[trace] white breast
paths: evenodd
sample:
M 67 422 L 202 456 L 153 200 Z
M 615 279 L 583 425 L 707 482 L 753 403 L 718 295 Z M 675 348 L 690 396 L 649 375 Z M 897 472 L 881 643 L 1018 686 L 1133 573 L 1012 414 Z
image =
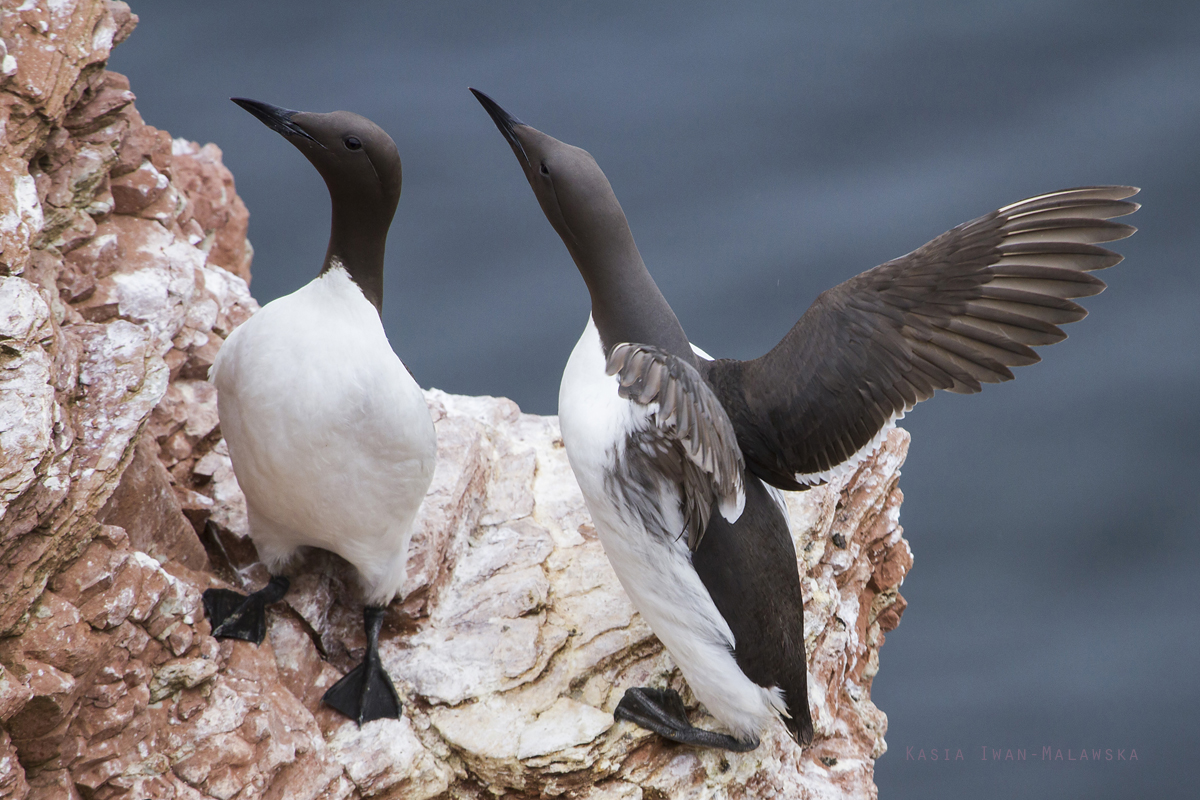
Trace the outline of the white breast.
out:
M 221 423 L 239 483 L 247 499 L 252 536 L 268 568 L 279 569 L 300 546 L 315 546 L 338 553 L 358 568 L 372 603 L 387 603 L 401 587 L 412 520 L 431 480 L 436 454 L 436 436 L 421 390 L 390 347 L 376 311 L 343 269 L 333 269 L 294 293 L 270 303 L 230 335 L 213 366 L 212 379 L 217 386 Z
M 604 494 L 603 483 L 614 458 L 622 453 L 627 435 L 647 413 L 629 401 L 618 396 L 618 378 L 606 374 L 604 352 L 597 330 L 591 318 L 572 352 L 565 369 L 560 386 L 559 405 L 560 425 L 569 460 L 586 497 Z

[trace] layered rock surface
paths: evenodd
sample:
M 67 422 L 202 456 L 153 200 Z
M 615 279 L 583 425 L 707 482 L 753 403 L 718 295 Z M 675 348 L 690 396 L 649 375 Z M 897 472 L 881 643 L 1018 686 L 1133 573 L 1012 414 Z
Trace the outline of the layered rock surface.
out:
M 885 717 L 869 700 L 884 632 L 896 626 L 905 604 L 896 590 L 913 561 L 897 521 L 901 496 L 896 484 L 908 437 L 898 430 L 856 474 L 838 484 L 787 496 L 806 600 L 806 639 L 816 741 L 803 751 L 776 725 L 753 753 L 736 755 L 679 747 L 611 717 L 625 687 L 670 684 L 684 693 L 698 725 L 716 726 L 691 699 L 672 661 L 628 602 L 605 559 L 565 457 L 555 419 L 522 414 L 510 400 L 427 393 L 438 431 L 439 464 L 414 535 L 406 597 L 391 607 L 382 638 L 382 656 L 405 701 L 404 718 L 357 727 L 320 705 L 320 696 L 362 653 L 361 600 L 347 564 L 317 551 L 293 567 L 289 599 L 272 610 L 268 640 L 260 647 L 212 639 L 198 599 L 208 586 L 259 587 L 266 577 L 246 536 L 245 510 L 218 427 L 214 389 L 203 379 L 224 337 L 257 308 L 248 291 L 247 215 L 216 147 L 179 140 L 142 123 L 125 79 L 103 69 L 108 53 L 137 23 L 123 2 L 4 3 L 0 85 L 0 717 L 0 798 L 475 798 L 874 797 L 873 762 L 884 750 Z

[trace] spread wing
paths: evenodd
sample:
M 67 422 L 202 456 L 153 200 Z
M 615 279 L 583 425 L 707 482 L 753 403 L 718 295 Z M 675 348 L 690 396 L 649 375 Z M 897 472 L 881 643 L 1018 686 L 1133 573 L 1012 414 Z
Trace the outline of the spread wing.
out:
M 892 422 L 938 389 L 961 393 L 979 392 L 982 384 L 1012 379 L 1010 368 L 1040 361 L 1032 347 L 1059 342 L 1066 336 L 1058 326 L 1084 318 L 1086 311 L 1070 299 L 1098 294 L 1106 285 L 1089 272 L 1116 265 L 1123 257 L 1097 245 L 1131 236 L 1136 228 L 1109 220 L 1134 212 L 1140 205 L 1125 199 L 1139 191 L 1128 186 L 1074 188 L 1026 199 L 959 226 L 905 256 L 869 270 L 823 293 L 777 346 L 753 361 L 723 360 L 700 365 L 729 415 L 750 471 L 781 489 L 800 489 L 830 480 L 871 454 Z
M 665 477 L 680 487 L 682 509 L 690 549 L 698 547 L 715 502 L 722 516 L 732 522 L 740 516 L 746 500 L 743 479 L 744 464 L 732 424 L 715 395 L 692 365 L 649 344 L 616 344 L 607 360 L 607 374 L 619 376 L 619 395 L 651 410 L 645 424 L 628 433 L 625 462 L 634 472 L 632 484 L 653 487 L 656 477 Z

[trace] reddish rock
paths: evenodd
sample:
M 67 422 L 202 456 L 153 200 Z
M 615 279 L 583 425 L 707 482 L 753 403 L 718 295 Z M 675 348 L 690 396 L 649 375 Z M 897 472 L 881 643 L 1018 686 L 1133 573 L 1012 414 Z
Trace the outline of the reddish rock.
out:
M 68 674 L 50 665 L 26 658 L 15 665 L 24 671 L 32 697 L 21 710 L 6 722 L 6 728 L 16 742 L 26 761 L 36 765 L 45 760 L 45 756 L 35 752 L 36 748 L 29 746 L 28 742 L 44 737 L 65 721 L 74 709 L 74 704 L 81 692 L 76 681 Z
M 12 668 L 7 668 L 0 662 L 0 722 L 5 722 L 20 712 L 34 695 L 33 691 L 30 687 L 27 671 L 23 676 L 16 673 Z
M 83 554 L 51 579 L 49 586 L 64 599 L 78 608 L 100 592 L 109 588 L 112 584 L 113 577 L 129 556 L 129 551 L 123 545 L 129 541 L 124 529 L 114 528 L 120 532 L 116 547 L 107 539 L 99 537 L 88 545 Z
M 119 177 L 111 179 L 110 187 L 114 200 L 114 211 L 119 214 L 137 214 L 163 195 L 169 185 L 169 179 L 155 168 L 147 159 L 136 169 Z
M 29 800 L 83 800 L 68 770 L 43 770 L 30 780 L 30 789 Z
M 207 556 L 190 522 L 184 515 L 170 475 L 158 456 L 158 446 L 153 438 L 143 437 L 136 446 L 135 453 L 115 491 L 97 516 L 101 522 L 124 528 L 133 547 L 161 561 L 174 561 L 192 569 L 203 570 L 208 566 Z
M 252 251 L 246 238 L 249 214 L 244 204 L 236 194 L 233 176 L 221 161 L 221 150 L 212 143 L 202 146 L 183 140 L 176 140 L 173 146 L 173 157 L 170 173 L 174 184 L 192 200 L 191 211 L 204 238 L 200 246 L 207 248 L 209 264 L 220 266 L 249 283 Z
M 9 734 L 4 728 L 0 726 L 0 798 L 7 800 L 27 800 L 30 796 L 30 790 L 25 771 L 19 760 L 17 752 L 11 741 Z
M 142 124 L 133 126 L 121 140 L 117 161 L 111 173 L 114 180 L 124 178 L 140 168 L 148 166 L 152 168 L 165 170 L 170 162 L 171 148 L 171 138 L 169 134 L 154 127 Z
M 97 82 L 91 85 L 85 92 L 79 103 L 73 108 L 63 121 L 63 127 L 77 137 L 85 136 L 111 123 L 117 113 L 134 102 L 135 96 L 130 90 L 128 79 L 117 73 L 105 71 Z
M 90 626 L 84 623 L 75 607 L 52 592 L 46 591 L 30 612 L 30 623 L 21 636 L 0 642 L 0 658 L 10 663 L 38 661 L 76 677 L 82 677 L 92 672 L 108 649 L 108 642 L 94 632 Z

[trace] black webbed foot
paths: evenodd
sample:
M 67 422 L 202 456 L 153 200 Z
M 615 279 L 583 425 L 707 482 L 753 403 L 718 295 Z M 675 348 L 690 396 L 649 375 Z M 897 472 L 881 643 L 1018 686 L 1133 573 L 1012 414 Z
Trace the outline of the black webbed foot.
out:
M 212 635 L 217 638 L 238 639 L 260 644 L 266 635 L 265 606 L 283 598 L 291 583 L 284 576 L 273 576 L 263 589 L 246 596 L 226 589 L 209 589 L 204 592 L 202 598 L 206 614 L 212 625 Z
M 378 636 L 382 625 L 384 608 L 367 606 L 364 610 L 364 625 L 367 635 L 367 649 L 362 662 L 327 691 L 323 698 L 323 702 L 356 722 L 361 727 L 365 722 L 385 718 L 397 719 L 401 717 L 402 704 L 389 676 L 380 661 L 378 650 Z
M 712 732 L 692 726 L 688 720 L 682 698 L 675 690 L 640 687 L 628 689 L 613 714 L 616 719 L 629 721 L 669 739 L 683 744 L 724 749 L 736 752 L 746 752 L 757 748 L 759 744 L 758 737 L 745 742 L 729 735 Z

